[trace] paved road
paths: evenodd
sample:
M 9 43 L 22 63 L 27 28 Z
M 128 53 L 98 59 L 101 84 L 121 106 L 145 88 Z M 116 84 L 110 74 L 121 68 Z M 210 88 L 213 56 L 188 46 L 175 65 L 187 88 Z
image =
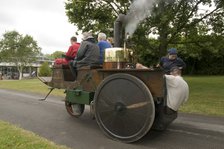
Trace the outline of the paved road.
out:
M 73 118 L 68 115 L 64 107 L 64 103 L 59 100 L 63 99 L 51 97 L 46 101 L 39 101 L 37 100 L 41 95 L 19 93 L 0 89 L 0 119 L 17 125 L 23 128 L 31 131 L 54 142 L 76 149 L 149 149 L 165 149 L 163 148 L 172 149 L 219 149 L 224 148 L 224 118 L 216 117 L 207 117 L 198 115 L 180 114 L 178 118 L 166 131 L 162 132 L 151 131 L 151 132 L 138 142 L 131 144 L 126 144 L 108 139 L 100 130 L 95 120 L 91 120 L 88 108 L 82 117 L 78 119 Z

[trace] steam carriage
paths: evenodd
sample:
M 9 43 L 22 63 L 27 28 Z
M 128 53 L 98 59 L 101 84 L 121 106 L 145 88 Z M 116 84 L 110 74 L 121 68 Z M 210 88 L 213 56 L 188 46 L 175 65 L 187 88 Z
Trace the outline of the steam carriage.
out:
M 65 65 L 55 65 L 53 68 L 53 74 L 51 80 L 47 80 L 46 78 L 40 78 L 42 82 L 53 88 L 65 89 L 66 95 L 65 102 L 65 106 L 69 114 L 77 118 L 83 114 L 86 105 L 90 105 L 90 110 L 94 115 L 99 126 L 104 133 L 112 139 L 124 142 L 133 142 L 138 140 L 144 136 L 152 127 L 155 120 L 156 112 L 156 102 L 164 98 L 165 94 L 164 93 L 165 86 L 164 85 L 163 71 L 159 69 L 154 70 L 146 69 L 133 69 L 127 68 L 129 61 L 128 56 L 130 52 L 125 48 L 111 48 L 105 50 L 105 58 L 103 66 L 92 65 L 78 69 L 76 79 L 72 74 L 69 67 Z M 120 44 L 120 36 L 119 36 L 120 30 L 116 28 L 121 28 L 121 23 L 119 19 L 115 23 L 115 46 Z M 81 113 L 77 114 L 74 110 L 74 107 L 78 105 L 81 109 Z

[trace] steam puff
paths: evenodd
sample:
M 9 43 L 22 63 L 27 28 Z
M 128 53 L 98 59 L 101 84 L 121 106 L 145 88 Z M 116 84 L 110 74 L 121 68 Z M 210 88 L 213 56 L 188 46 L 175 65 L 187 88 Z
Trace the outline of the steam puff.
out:
M 138 24 L 146 18 L 151 14 L 151 9 L 155 0 L 134 0 L 130 7 L 130 11 L 128 13 L 126 17 L 126 25 L 125 30 L 127 34 L 128 32 L 131 37 L 133 33 L 134 33 L 137 28 Z

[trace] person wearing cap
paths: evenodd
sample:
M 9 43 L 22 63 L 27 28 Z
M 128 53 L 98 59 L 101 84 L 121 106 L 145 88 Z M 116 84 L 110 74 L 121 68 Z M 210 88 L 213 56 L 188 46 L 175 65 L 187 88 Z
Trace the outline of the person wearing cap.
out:
M 100 52 L 99 48 L 96 43 L 94 37 L 93 37 L 91 32 L 85 32 L 84 31 L 82 40 L 80 47 L 79 47 L 77 55 L 74 62 L 73 61 L 73 66 L 77 68 L 79 68 L 85 66 L 89 66 L 93 64 L 99 64 L 100 62 Z
M 176 66 L 180 68 L 181 70 L 185 68 L 186 66 L 185 62 L 180 58 L 177 55 L 177 49 L 175 48 L 170 48 L 168 51 L 168 52 L 167 56 L 162 57 L 158 66 L 162 67 L 163 68 L 165 73 L 168 74 L 170 74 L 170 71 L 172 67 L 176 67 Z
M 100 64 L 103 64 L 104 58 L 104 53 L 106 48 L 111 48 L 112 47 L 110 43 L 106 40 L 107 38 L 106 34 L 101 32 L 101 33 L 98 34 L 98 44 L 97 45 L 99 46 L 100 52 Z

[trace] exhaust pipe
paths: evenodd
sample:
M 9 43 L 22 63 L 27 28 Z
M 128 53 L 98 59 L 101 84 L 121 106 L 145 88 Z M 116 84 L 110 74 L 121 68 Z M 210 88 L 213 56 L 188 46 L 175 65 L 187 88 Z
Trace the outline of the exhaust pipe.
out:
M 126 15 L 122 14 L 121 13 L 115 21 L 114 24 L 114 47 L 120 47 L 122 46 L 123 36 L 122 37 L 123 32 L 123 28 L 125 24 Z

